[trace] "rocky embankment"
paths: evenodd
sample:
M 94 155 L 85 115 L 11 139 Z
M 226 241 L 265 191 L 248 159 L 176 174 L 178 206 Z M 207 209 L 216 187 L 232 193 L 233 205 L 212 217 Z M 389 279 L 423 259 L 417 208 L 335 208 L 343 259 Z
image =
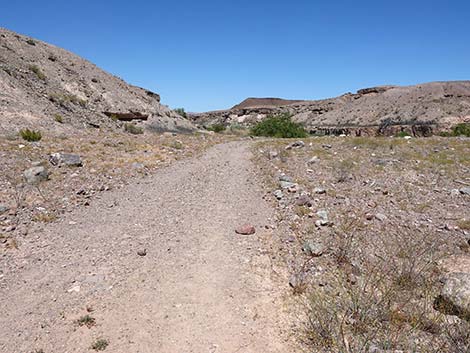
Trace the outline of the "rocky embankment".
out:
M 185 132 L 194 130 L 193 124 L 162 104 L 158 94 L 142 88 L 130 85 L 121 79 L 102 70 L 90 62 L 61 48 L 0 28 L 0 134 L 13 134 L 22 128 L 31 128 L 54 131 L 65 131 L 83 127 L 114 129 L 121 127 L 123 121 L 132 121 L 150 130 L 160 132 L 164 131 Z
M 263 99 L 250 99 L 231 109 L 189 115 L 196 124 L 203 126 L 209 126 L 214 124 L 250 126 L 270 115 L 286 112 L 292 114 L 292 119 L 303 124 L 312 134 L 327 135 L 344 135 L 361 136 L 392 135 L 402 132 L 415 136 L 427 136 L 448 130 L 459 123 L 470 122 L 470 81 L 456 81 L 452 82 L 436 82 L 407 87 L 391 86 L 385 86 L 363 89 L 354 94 L 348 93 L 336 98 L 313 101 L 285 101 L 288 103 L 281 106 L 283 100 Z

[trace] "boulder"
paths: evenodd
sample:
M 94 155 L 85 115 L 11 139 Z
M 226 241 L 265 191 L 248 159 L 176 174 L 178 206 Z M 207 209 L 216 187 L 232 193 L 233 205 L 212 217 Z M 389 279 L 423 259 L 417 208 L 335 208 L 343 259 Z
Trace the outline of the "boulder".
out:
M 62 153 L 54 153 L 50 155 L 49 160 L 52 165 L 57 166 L 62 166 L 81 167 L 83 164 L 81 159 L 79 155 L 74 154 Z
M 320 242 L 312 240 L 307 240 L 304 244 L 302 248 L 303 251 L 308 255 L 313 257 L 317 257 L 321 256 L 324 252 L 325 250 L 325 246 Z
M 470 321 L 470 273 L 457 272 L 449 274 L 444 280 L 444 286 L 441 291 L 440 295 L 436 299 L 434 305 L 436 309 L 448 315 L 455 315 L 465 320 Z
M 470 187 L 465 187 L 463 188 L 462 188 L 459 190 L 461 194 L 466 195 L 470 195 Z
M 24 178 L 28 184 L 38 184 L 43 181 L 48 180 L 49 177 L 49 173 L 46 168 L 41 166 L 36 166 L 38 167 L 34 167 L 27 169 L 23 174 Z

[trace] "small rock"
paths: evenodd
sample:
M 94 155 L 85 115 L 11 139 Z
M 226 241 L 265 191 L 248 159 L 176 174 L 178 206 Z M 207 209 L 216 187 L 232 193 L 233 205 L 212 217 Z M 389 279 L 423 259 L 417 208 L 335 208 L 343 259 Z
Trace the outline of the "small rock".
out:
M 323 254 L 325 250 L 325 246 L 320 242 L 312 240 L 307 240 L 304 244 L 302 248 L 302 249 L 307 255 L 317 257 L 321 256 Z
M 279 154 L 278 153 L 277 151 L 270 151 L 269 154 L 269 159 L 273 159 L 277 158 Z
M 314 164 L 320 161 L 319 157 L 318 156 L 314 156 L 308 160 L 307 164 L 309 165 Z
M 297 184 L 292 182 L 285 181 L 281 181 L 280 184 L 281 188 L 283 189 L 287 189 L 296 188 L 297 186 Z
M 374 215 L 370 213 L 368 213 L 364 216 L 366 216 L 366 219 L 370 221 L 371 220 L 374 218 Z
M 326 190 L 320 187 L 315 187 L 317 188 L 314 188 L 313 192 L 316 194 L 326 194 Z
M 470 195 L 470 187 L 465 187 L 463 188 L 462 188 L 458 191 L 462 194 L 466 195 Z
M 284 196 L 281 190 L 275 190 L 273 193 L 273 195 L 277 198 L 275 199 L 281 200 Z
M 383 222 L 383 221 L 387 220 L 387 216 L 381 213 L 377 213 L 376 215 L 375 213 L 375 218 L 378 220 Z
M 49 176 L 49 173 L 45 167 L 39 166 L 37 167 L 33 167 L 24 171 L 23 175 L 27 183 L 32 184 L 37 184 L 43 181 L 48 180 Z
M 50 155 L 49 160 L 52 165 L 57 166 L 62 166 L 62 165 L 74 167 L 81 167 L 83 164 L 79 155 L 74 154 L 62 153 L 54 153 Z
M 296 199 L 295 204 L 298 206 L 306 206 L 311 207 L 313 204 L 312 200 L 306 195 L 301 195 Z
M 279 177 L 279 181 L 290 182 L 292 183 L 293 182 L 292 178 L 284 174 L 281 174 Z
M 137 162 L 133 162 L 131 165 L 132 168 L 135 169 L 140 170 L 145 168 L 144 164 Z
M 320 210 L 316 212 L 316 214 L 321 220 L 328 221 L 328 212 L 325 210 Z
M 285 147 L 287 148 L 284 149 L 289 150 L 293 148 L 303 148 L 305 145 L 306 144 L 302 141 L 297 141 L 292 143 Z
M 74 286 L 68 290 L 66 291 L 69 293 L 71 293 L 76 292 L 76 293 L 80 292 L 81 287 L 79 286 L 81 285 L 76 285 Z
M 326 149 L 331 149 L 332 147 L 332 145 L 330 144 L 323 144 L 322 147 Z
M 143 250 L 138 250 L 137 252 L 137 256 L 138 255 L 142 257 L 146 256 L 147 254 L 147 253 L 146 249 L 141 249 Z
M 251 235 L 255 233 L 255 231 L 256 231 L 254 226 L 247 224 L 246 224 L 236 228 L 235 231 L 237 234 L 246 235 Z
M 0 214 L 2 214 L 10 210 L 11 209 L 7 206 L 2 204 L 0 204 Z

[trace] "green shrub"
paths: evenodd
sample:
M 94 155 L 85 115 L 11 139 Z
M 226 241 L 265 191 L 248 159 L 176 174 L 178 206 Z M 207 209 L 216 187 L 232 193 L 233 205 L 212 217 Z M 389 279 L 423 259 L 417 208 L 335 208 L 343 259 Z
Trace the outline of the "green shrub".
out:
M 96 351 L 102 351 L 106 349 L 109 344 L 108 340 L 100 338 L 101 339 L 96 340 L 92 345 L 91 348 Z
M 63 117 L 59 114 L 55 114 L 54 116 L 54 120 L 59 123 L 63 123 Z
M 46 76 L 37 65 L 32 65 L 28 67 L 32 72 L 36 74 L 36 75 L 39 79 L 44 81 L 46 78 Z
M 408 136 L 412 136 L 407 132 L 405 131 L 401 131 L 397 133 L 396 136 L 397 137 L 403 138 Z
M 139 127 L 134 124 L 130 123 L 126 123 L 125 125 L 124 123 L 124 130 L 127 132 L 136 135 L 145 133 L 142 127 Z
M 81 107 L 85 107 L 87 103 L 87 101 L 76 96 L 72 94 L 51 93 L 50 95 L 49 93 L 49 100 L 60 105 L 67 108 L 67 104 L 70 103 L 81 106 Z
M 453 135 L 456 136 L 463 136 L 470 137 L 470 123 L 460 123 L 453 127 L 452 132 Z
M 184 108 L 177 108 L 173 110 L 175 111 L 175 112 L 181 116 L 185 118 L 187 118 L 187 113 L 186 113 Z
M 301 124 L 293 122 L 291 119 L 292 114 L 286 113 L 275 115 L 270 115 L 251 129 L 251 133 L 255 136 L 261 136 L 281 138 L 303 138 L 308 136 L 307 132 Z
M 25 140 L 31 142 L 33 142 L 41 140 L 42 136 L 41 132 L 28 129 L 24 129 L 20 131 L 20 136 Z
M 225 130 L 225 126 L 224 125 L 220 123 L 217 123 L 212 125 L 208 127 L 207 126 L 207 130 L 212 131 L 218 133 L 223 132 Z

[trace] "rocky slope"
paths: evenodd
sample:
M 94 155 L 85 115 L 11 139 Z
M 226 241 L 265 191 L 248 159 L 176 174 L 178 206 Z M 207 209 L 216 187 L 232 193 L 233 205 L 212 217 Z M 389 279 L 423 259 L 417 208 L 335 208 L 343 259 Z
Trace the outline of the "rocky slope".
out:
M 120 126 L 119 120 L 128 120 L 136 118 L 150 130 L 163 131 L 189 131 L 195 129 L 190 122 L 160 103 L 160 96 L 153 92 L 127 84 L 123 80 L 100 69 L 88 61 L 67 51 L 49 44 L 17 34 L 6 29 L 0 28 L 0 133 L 15 133 L 18 129 L 26 127 L 60 131 L 80 127 L 92 127 L 115 128 Z
M 397 126 L 430 126 L 440 129 L 452 126 L 460 122 L 470 121 L 470 81 L 454 81 L 452 82 L 436 82 L 404 87 L 394 86 L 385 86 L 363 89 L 354 94 L 348 93 L 335 98 L 313 101 L 293 101 L 283 105 L 278 105 L 283 100 L 273 99 L 250 99 L 228 110 L 195 114 L 191 116 L 194 121 L 201 125 L 210 125 L 216 123 L 250 125 L 273 113 L 286 112 L 293 114 L 293 119 L 304 124 L 312 132 L 323 131 L 327 133 L 336 133 L 349 132 L 361 126 L 362 131 L 354 131 L 359 134 L 369 127 L 376 132 L 378 127 Z

